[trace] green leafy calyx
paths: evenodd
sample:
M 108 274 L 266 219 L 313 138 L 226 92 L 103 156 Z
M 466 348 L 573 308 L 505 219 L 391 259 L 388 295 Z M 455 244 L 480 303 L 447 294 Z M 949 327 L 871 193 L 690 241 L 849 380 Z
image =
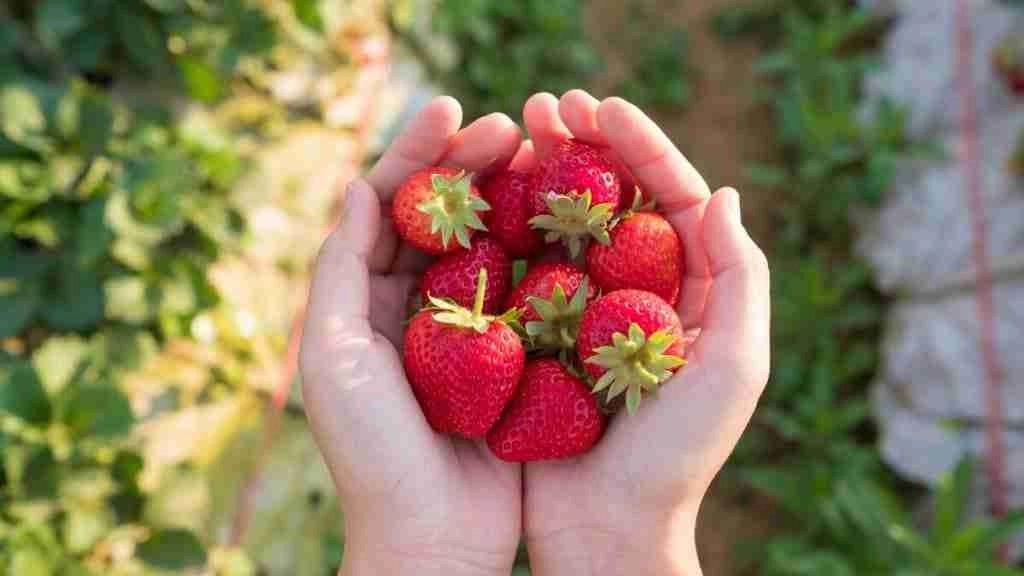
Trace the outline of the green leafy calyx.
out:
M 525 332 L 536 348 L 552 351 L 561 350 L 572 350 L 575 346 L 580 323 L 586 304 L 588 292 L 588 280 L 584 277 L 570 301 L 560 283 L 556 285 L 549 300 L 533 296 L 527 298 L 528 305 L 532 307 L 541 319 L 525 323 Z
M 466 249 L 470 248 L 470 230 L 487 231 L 477 212 L 487 211 L 491 209 L 487 202 L 472 192 L 472 175 L 464 172 L 460 172 L 452 178 L 439 174 L 432 174 L 431 181 L 433 193 L 431 198 L 417 205 L 417 209 L 431 217 L 431 234 L 441 233 L 442 245 L 447 248 L 454 236 L 457 242 Z
M 612 335 L 612 345 L 599 347 L 594 350 L 595 354 L 584 361 L 607 369 L 594 385 L 594 392 L 607 391 L 606 401 L 610 401 L 625 391 L 627 411 L 631 414 L 638 409 L 642 392 L 655 393 L 659 385 L 671 377 L 674 369 L 685 364 L 685 359 L 666 353 L 669 347 L 676 341 L 676 337 L 662 330 L 647 336 L 639 325 L 632 323 L 627 335 L 618 332 Z
M 614 215 L 615 205 L 611 203 L 592 205 L 592 196 L 589 189 L 581 195 L 571 194 L 552 194 L 545 200 L 550 213 L 539 215 L 531 219 L 530 223 L 533 228 L 545 231 L 545 241 L 549 243 L 561 241 L 566 245 L 573 257 L 578 256 L 586 239 L 591 238 L 607 246 L 611 242 L 607 227 Z
M 501 322 L 514 328 L 518 327 L 518 319 L 520 315 L 520 311 L 513 309 L 500 316 L 484 315 L 483 308 L 485 299 L 487 282 L 487 270 L 483 267 L 479 272 L 473 308 L 470 310 L 452 301 L 428 295 L 429 305 L 428 310 L 435 311 L 432 317 L 436 322 L 467 329 L 472 329 L 480 333 L 486 333 L 493 322 Z

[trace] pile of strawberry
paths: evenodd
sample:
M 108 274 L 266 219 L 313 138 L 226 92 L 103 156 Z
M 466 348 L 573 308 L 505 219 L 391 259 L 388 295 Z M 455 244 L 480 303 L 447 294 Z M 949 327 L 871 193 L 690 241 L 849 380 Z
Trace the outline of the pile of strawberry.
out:
M 404 338 L 404 369 L 424 414 L 434 430 L 469 438 L 486 438 L 490 449 L 502 460 L 520 462 L 574 457 L 587 451 L 599 441 L 609 416 L 624 406 L 631 413 L 638 409 L 642 396 L 656 391 L 684 362 L 683 332 L 676 312 L 682 276 L 682 244 L 672 225 L 651 206 L 642 206 L 639 188 L 623 186 L 632 179 L 601 149 L 572 139 L 558 145 L 531 173 L 506 170 L 481 182 L 453 168 L 431 167 L 413 175 L 396 191 L 392 214 L 395 227 L 404 240 L 421 251 L 440 257 L 425 271 L 420 283 L 421 308 L 407 326 Z M 513 271 L 526 263 L 526 273 L 515 283 Z

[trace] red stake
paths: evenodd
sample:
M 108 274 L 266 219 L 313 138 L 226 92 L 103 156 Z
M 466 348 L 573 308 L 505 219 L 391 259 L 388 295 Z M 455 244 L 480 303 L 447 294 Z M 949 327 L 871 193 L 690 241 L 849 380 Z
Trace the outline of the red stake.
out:
M 977 115 L 977 97 L 972 68 L 972 60 L 974 53 L 974 38 L 971 19 L 971 11 L 968 0 L 958 0 L 956 8 L 957 34 L 957 59 L 956 78 L 960 99 L 960 151 L 968 211 L 971 222 L 973 256 L 975 263 L 976 289 L 976 309 L 979 327 L 979 344 L 985 372 L 985 396 L 986 414 L 985 420 L 991 514 L 998 519 L 1004 517 L 1008 510 L 1006 475 L 1006 448 L 1003 434 L 1004 418 L 1002 395 L 1002 378 L 995 343 L 993 284 L 990 257 L 987 245 L 988 226 L 982 191 L 982 178 L 978 155 L 979 129 Z M 1005 564 L 1008 560 L 1008 549 L 1005 545 L 999 550 L 998 559 Z

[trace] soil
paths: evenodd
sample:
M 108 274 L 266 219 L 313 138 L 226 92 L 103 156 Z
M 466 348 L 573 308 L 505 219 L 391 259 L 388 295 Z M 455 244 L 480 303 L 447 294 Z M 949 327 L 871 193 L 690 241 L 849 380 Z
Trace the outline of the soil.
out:
M 771 192 L 757 189 L 744 177 L 744 165 L 754 161 L 769 161 L 774 155 L 772 116 L 763 104 L 755 103 L 753 96 L 758 81 L 751 68 L 759 49 L 752 43 L 724 43 L 710 29 L 711 18 L 726 6 L 747 4 L 750 0 L 632 0 L 592 0 L 588 4 L 588 31 L 607 62 L 607 71 L 589 87 L 598 97 L 612 95 L 615 87 L 628 73 L 629 62 L 636 60 L 635 47 L 621 40 L 635 35 L 624 32 L 624 26 L 664 28 L 683 27 L 690 36 L 688 60 L 693 71 L 690 75 L 692 87 L 691 101 L 682 109 L 647 110 L 706 179 L 713 190 L 723 186 L 734 186 L 741 192 L 745 224 L 763 247 L 771 240 L 771 226 L 767 209 Z M 698 546 L 704 573 L 728 576 L 741 574 L 735 546 L 742 541 L 768 535 L 781 520 L 771 504 L 760 497 L 728 487 L 720 480 L 714 484 L 702 507 L 697 532 Z M 648 13 L 658 14 L 656 22 L 637 21 L 629 11 L 629 5 L 647 5 Z
M 646 109 L 694 165 L 699 169 L 713 190 L 723 186 L 732 186 L 739 190 L 743 199 L 744 221 L 759 241 L 767 241 L 771 236 L 766 209 L 769 193 L 755 188 L 744 175 L 744 166 L 752 162 L 769 161 L 773 153 L 773 126 L 770 111 L 752 98 L 758 81 L 751 69 L 759 48 L 751 42 L 722 42 L 710 28 L 712 16 L 727 6 L 750 4 L 748 0 L 592 0 L 587 7 L 588 30 L 593 43 L 604 56 L 607 67 L 606 72 L 592 82 L 590 88 L 597 97 L 614 95 L 615 86 L 628 74 L 629 63 L 638 59 L 637 48 L 627 38 L 643 36 L 652 25 L 665 31 L 680 27 L 686 30 L 690 38 L 688 57 L 692 90 L 689 103 L 682 109 Z M 638 5 L 647 7 L 644 12 L 657 15 L 658 20 L 650 23 L 649 16 L 641 20 L 629 9 Z M 629 26 L 641 27 L 642 32 L 627 32 Z

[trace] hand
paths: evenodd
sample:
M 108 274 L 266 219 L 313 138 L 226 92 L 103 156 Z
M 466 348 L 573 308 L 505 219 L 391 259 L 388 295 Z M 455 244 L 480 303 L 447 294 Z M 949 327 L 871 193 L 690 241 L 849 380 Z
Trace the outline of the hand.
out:
M 475 172 L 508 162 L 520 146 L 520 129 L 504 114 L 489 114 L 460 131 L 461 109 L 452 98 L 438 98 L 429 103 L 399 136 L 367 176 L 348 185 L 342 221 L 325 242 L 318 257 L 304 329 L 300 360 L 305 407 L 315 436 L 336 485 L 345 515 L 346 550 L 341 574 L 354 575 L 415 574 L 419 575 L 510 574 L 521 532 L 521 467 L 499 462 L 482 442 L 470 442 L 436 434 L 430 429 L 405 378 L 399 353 L 408 298 L 428 258 L 402 245 L 390 223 L 386 206 L 401 181 L 420 168 L 441 163 Z
M 557 100 L 549 94 L 538 94 L 525 103 L 524 119 L 532 141 L 524 143 L 512 166 L 527 169 L 559 140 L 570 137 L 609 147 L 629 168 L 646 194 L 653 196 L 682 239 L 685 247 L 685 275 L 679 312 L 685 328 L 700 330 L 687 352 L 688 363 L 633 415 L 621 414 L 614 418 L 600 443 L 589 453 L 575 460 L 529 464 L 524 468 L 524 525 L 534 575 L 650 574 L 695 576 L 701 574 L 694 543 L 695 522 L 702 497 L 748 423 L 769 375 L 769 274 L 766 259 L 742 227 L 737 191 L 725 188 L 711 195 L 707 184 L 656 125 L 634 106 L 616 97 L 600 102 L 578 89 Z

